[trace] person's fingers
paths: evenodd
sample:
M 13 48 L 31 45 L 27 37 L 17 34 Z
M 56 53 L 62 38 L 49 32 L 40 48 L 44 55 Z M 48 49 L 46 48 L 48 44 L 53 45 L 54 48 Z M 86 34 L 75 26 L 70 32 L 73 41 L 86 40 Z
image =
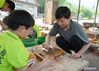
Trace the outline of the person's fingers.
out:
M 42 47 L 45 48 L 46 46 L 45 42 L 44 44 L 43 42 Z
M 80 58 L 80 55 L 76 53 L 74 54 L 72 54 L 71 57 L 75 59 Z

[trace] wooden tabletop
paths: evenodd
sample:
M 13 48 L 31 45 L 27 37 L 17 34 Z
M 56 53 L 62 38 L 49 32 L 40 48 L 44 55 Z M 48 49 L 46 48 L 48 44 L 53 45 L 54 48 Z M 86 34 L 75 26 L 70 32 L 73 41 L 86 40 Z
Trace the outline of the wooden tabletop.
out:
M 76 59 L 71 58 L 70 55 L 71 54 L 66 53 L 66 54 L 56 58 L 55 62 L 54 62 L 50 65 L 47 66 L 41 69 L 43 70 L 40 71 L 80 71 L 85 67 L 89 65 L 89 62 L 86 60 L 82 58 Z M 37 52 L 39 52 L 43 51 L 42 50 L 41 46 L 42 47 L 40 44 L 39 46 L 33 47 L 31 49 Z M 39 51 L 39 50 L 40 50 L 41 51 Z

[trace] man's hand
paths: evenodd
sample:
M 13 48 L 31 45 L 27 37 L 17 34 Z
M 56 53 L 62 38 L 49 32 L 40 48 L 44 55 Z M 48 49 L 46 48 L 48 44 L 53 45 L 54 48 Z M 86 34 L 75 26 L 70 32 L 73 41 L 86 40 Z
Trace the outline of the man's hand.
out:
M 71 50 L 71 56 L 69 56 L 75 59 L 81 58 L 79 57 L 82 56 L 78 53 L 75 53 L 75 52 Z
M 48 49 L 49 47 L 49 43 L 48 42 L 44 42 L 42 45 L 42 47 Z

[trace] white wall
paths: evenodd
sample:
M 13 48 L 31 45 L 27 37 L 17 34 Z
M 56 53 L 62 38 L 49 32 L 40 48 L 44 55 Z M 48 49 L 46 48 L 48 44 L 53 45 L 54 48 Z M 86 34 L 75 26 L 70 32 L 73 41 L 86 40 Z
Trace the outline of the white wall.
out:
M 15 1 L 15 5 L 16 5 L 15 9 L 20 9 L 28 11 L 32 16 L 37 17 L 37 16 L 38 12 L 37 14 L 38 5 L 30 3 L 25 2 L 23 1 L 24 2 L 20 1 Z

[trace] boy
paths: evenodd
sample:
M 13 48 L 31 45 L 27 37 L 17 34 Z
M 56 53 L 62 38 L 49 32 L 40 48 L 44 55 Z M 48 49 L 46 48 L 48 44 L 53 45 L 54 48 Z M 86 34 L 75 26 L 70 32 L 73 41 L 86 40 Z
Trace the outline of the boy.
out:
M 34 24 L 34 20 L 30 14 L 26 11 L 22 10 L 16 10 L 12 12 L 8 17 L 6 25 L 8 26 L 9 30 L 10 31 L 4 32 L 0 35 L 0 71 L 13 71 L 13 69 L 16 69 L 18 71 L 37 71 L 39 70 L 46 65 L 50 63 L 48 62 L 52 61 L 48 58 L 50 57 L 46 57 L 41 63 L 36 63 L 36 60 L 34 55 L 33 54 L 32 61 L 33 64 L 30 66 L 28 62 L 30 58 L 28 57 L 32 55 L 30 54 L 29 56 L 29 53 L 27 49 L 26 49 L 21 41 L 21 39 L 25 39 L 31 31 L 32 28 Z

